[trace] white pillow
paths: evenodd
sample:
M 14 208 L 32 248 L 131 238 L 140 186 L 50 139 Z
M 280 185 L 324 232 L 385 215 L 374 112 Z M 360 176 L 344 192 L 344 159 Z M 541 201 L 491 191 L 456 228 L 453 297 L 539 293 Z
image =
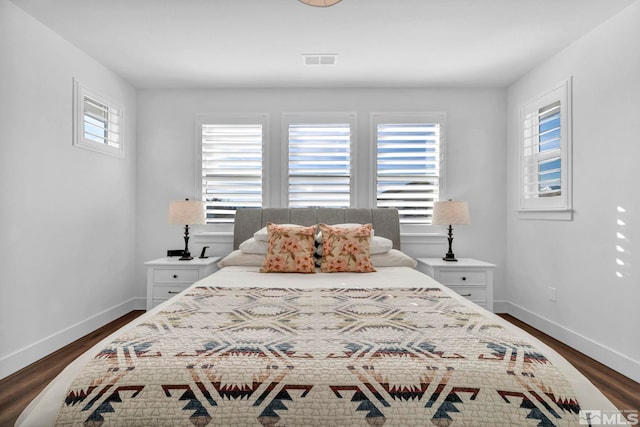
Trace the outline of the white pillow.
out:
M 266 226 L 261 229 L 255 232 L 254 234 L 254 238 L 259 241 L 262 241 L 267 242 L 268 240 L 268 235 L 267 228 Z M 301 227 L 301 225 L 293 224 L 277 224 L 279 225 L 293 227 Z
M 257 240 L 253 237 L 243 242 L 239 246 L 239 250 L 246 254 L 257 254 L 266 255 L 268 248 L 268 241 Z
M 265 256 L 258 254 L 246 254 L 239 250 L 235 250 L 218 262 L 218 267 L 222 268 L 226 266 L 255 266 L 259 267 L 263 264 Z
M 400 251 L 395 249 L 392 249 L 385 253 L 372 255 L 370 258 L 375 268 L 376 267 L 396 267 L 404 266 L 414 268 L 417 266 L 417 262 L 412 258 Z
M 370 247 L 370 255 L 386 253 L 390 251 L 393 246 L 393 242 L 389 239 L 379 236 L 375 236 L 371 238 Z M 319 257 L 323 255 L 323 247 L 322 243 L 317 245 L 316 253 Z
M 388 252 L 392 249 L 393 245 L 392 240 L 379 236 L 373 236 L 371 239 L 371 246 L 370 251 L 371 255 L 384 253 Z

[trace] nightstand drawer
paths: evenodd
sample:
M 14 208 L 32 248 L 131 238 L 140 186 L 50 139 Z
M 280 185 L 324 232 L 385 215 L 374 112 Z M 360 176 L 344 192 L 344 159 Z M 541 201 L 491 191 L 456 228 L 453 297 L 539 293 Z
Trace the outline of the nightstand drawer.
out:
M 186 261 L 182 261 L 175 258 L 166 257 L 144 262 L 147 269 L 147 292 L 146 305 L 148 310 L 161 303 L 168 300 L 202 278 L 214 273 L 217 269 L 216 263 L 221 259 L 218 257 L 200 258 L 196 258 Z
M 461 258 L 456 262 L 451 262 L 445 261 L 440 258 L 417 258 L 417 269 L 427 275 L 433 278 L 457 293 L 472 301 L 478 305 L 490 311 L 493 311 L 493 270 L 496 266 L 493 264 L 471 258 Z
M 153 280 L 156 282 L 172 282 L 176 283 L 180 282 L 185 283 L 193 283 L 199 279 L 199 271 L 196 269 L 164 269 L 156 268 L 153 273 Z
M 462 285 L 467 284 L 479 284 L 483 285 L 486 284 L 486 273 L 483 271 L 440 271 L 439 276 L 439 281 L 446 285 L 454 285 L 458 284 Z
M 487 297 L 486 287 L 482 286 L 449 286 L 449 288 L 457 293 L 462 296 L 473 301 L 486 301 Z
M 163 285 L 155 284 L 153 292 L 153 296 L 154 300 L 165 300 L 170 298 L 176 295 L 185 289 L 190 285 Z

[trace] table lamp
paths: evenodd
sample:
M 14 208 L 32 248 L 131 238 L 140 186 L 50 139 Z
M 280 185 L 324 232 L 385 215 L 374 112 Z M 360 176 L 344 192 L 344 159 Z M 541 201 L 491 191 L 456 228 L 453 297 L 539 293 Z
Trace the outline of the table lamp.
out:
M 185 248 L 182 257 L 178 259 L 184 261 L 193 259 L 189 251 L 188 245 L 189 237 L 189 224 L 205 224 L 204 213 L 204 203 L 201 201 L 191 201 L 186 199 L 183 201 L 171 201 L 169 207 L 168 223 L 173 224 L 185 225 L 185 235 L 184 233 Z
M 435 202 L 433 211 L 432 224 L 437 225 L 448 225 L 448 251 L 442 260 L 456 262 L 457 260 L 452 250 L 453 233 L 453 229 L 452 225 L 466 224 L 470 224 L 470 218 L 468 204 L 466 201 L 455 201 L 449 200 L 447 201 L 443 201 Z

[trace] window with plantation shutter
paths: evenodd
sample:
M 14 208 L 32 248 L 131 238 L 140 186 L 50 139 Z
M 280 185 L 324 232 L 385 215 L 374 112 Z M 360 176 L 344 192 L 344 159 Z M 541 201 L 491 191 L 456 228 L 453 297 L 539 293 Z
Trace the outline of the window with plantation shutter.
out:
M 74 145 L 122 158 L 124 154 L 123 126 L 124 112 L 122 107 L 85 87 L 78 81 L 74 79 Z
M 525 139 L 525 153 L 526 157 L 525 166 L 523 195 L 525 199 L 544 197 L 556 197 L 562 195 L 561 164 L 561 133 L 560 102 L 557 101 L 534 112 L 528 114 L 525 120 L 529 126 L 524 130 L 529 137 Z
M 442 133 L 445 117 L 439 114 L 410 116 L 406 115 L 387 115 L 373 114 L 373 120 L 376 148 L 376 207 L 393 207 L 399 210 L 400 222 L 404 224 L 430 224 L 434 202 L 439 200 L 441 185 L 441 171 L 442 157 L 441 153 Z
M 313 114 L 314 115 L 285 115 L 283 122 L 286 126 L 288 146 L 288 175 L 287 184 L 288 204 L 289 208 L 315 207 L 328 208 L 326 207 L 346 208 L 351 206 L 352 189 L 351 170 L 351 145 L 354 122 L 354 115 L 331 117 Z
M 263 143 L 266 125 L 266 116 L 255 116 L 215 121 L 210 119 L 201 124 L 201 197 L 205 203 L 206 223 L 233 223 L 236 209 L 246 207 L 262 207 L 263 195 Z
M 520 205 L 521 218 L 532 212 L 541 212 L 550 219 L 571 219 L 570 215 L 552 215 L 556 213 L 567 213 L 571 210 L 570 164 L 570 128 L 570 81 L 566 81 L 522 107 L 521 128 L 521 172 Z

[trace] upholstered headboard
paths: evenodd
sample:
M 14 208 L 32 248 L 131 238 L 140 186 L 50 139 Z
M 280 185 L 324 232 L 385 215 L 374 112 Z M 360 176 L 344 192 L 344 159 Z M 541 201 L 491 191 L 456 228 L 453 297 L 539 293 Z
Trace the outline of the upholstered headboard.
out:
M 399 218 L 397 209 L 387 208 L 362 209 L 354 208 L 290 208 L 244 208 L 237 210 L 234 227 L 234 239 L 233 248 L 237 249 L 242 242 L 252 237 L 255 232 L 265 226 L 269 222 L 281 224 L 295 224 L 307 226 L 323 223 L 328 224 L 353 223 L 372 224 L 376 236 L 385 237 L 393 241 L 393 248 L 400 249 L 400 239 Z

